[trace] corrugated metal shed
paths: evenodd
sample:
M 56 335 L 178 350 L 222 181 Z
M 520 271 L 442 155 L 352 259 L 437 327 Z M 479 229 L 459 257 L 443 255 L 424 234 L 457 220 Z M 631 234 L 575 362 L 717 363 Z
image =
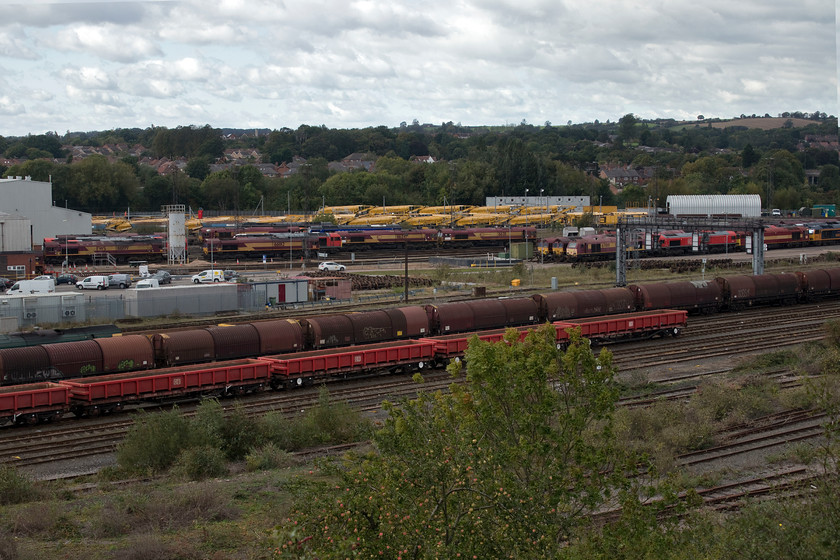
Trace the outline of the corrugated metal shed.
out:
M 761 216 L 761 195 L 668 195 L 667 200 L 668 213 L 675 216 L 704 216 L 708 217 L 724 215 L 757 218 Z

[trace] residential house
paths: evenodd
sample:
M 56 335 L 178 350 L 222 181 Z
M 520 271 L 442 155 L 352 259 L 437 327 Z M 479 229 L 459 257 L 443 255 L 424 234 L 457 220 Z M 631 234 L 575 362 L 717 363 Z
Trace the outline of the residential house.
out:
M 634 168 L 625 166 L 621 167 L 609 167 L 605 166 L 601 168 L 599 178 L 608 180 L 611 185 L 615 186 L 620 190 L 630 184 L 641 184 L 641 176 Z
M 420 163 L 434 163 L 437 161 L 433 156 L 427 155 L 420 156 L 414 155 L 409 158 L 409 162 Z

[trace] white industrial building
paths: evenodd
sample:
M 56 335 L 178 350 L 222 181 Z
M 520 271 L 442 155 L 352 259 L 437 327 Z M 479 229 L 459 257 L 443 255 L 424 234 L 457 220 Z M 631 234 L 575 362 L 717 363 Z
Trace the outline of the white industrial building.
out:
M 669 195 L 666 202 L 668 213 L 674 216 L 720 217 L 726 216 L 731 217 L 757 218 L 761 217 L 761 195 Z
M 530 195 L 528 196 L 516 196 L 486 197 L 485 204 L 488 207 L 505 206 L 532 206 L 536 207 L 543 206 L 552 206 L 575 207 L 575 211 L 583 211 L 583 208 L 590 205 L 590 196 L 551 196 L 547 195 L 543 196 Z
M 0 211 L 24 217 L 31 222 L 31 237 L 34 244 L 39 246 L 43 244 L 43 239 L 60 235 L 76 235 L 91 234 L 92 230 L 91 214 L 61 207 L 54 206 L 52 196 L 52 186 L 51 182 L 34 181 L 29 177 L 0 178 Z

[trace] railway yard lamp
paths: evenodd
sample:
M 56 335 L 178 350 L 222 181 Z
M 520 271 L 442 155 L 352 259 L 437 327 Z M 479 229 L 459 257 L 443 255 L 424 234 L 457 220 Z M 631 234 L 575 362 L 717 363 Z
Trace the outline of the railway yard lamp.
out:
M 525 203 L 524 207 L 526 218 L 526 227 L 525 238 L 527 242 L 527 238 L 528 216 L 528 195 L 529 189 L 525 188 Z

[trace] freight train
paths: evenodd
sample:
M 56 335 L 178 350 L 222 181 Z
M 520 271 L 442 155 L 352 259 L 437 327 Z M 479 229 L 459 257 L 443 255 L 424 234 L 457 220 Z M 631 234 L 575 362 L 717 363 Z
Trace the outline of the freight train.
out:
M 545 258 L 560 262 L 574 262 L 615 259 L 616 236 L 610 232 L 596 235 L 576 237 L 549 237 L 537 241 L 536 253 Z M 840 243 L 840 222 L 767 225 L 764 229 L 764 242 L 767 249 L 789 248 L 830 245 Z M 629 232 L 627 241 L 628 251 L 642 257 L 683 255 L 695 252 L 695 233 L 678 230 L 665 230 L 651 234 L 647 239 L 643 232 Z M 696 235 L 697 252 L 703 254 L 745 251 L 748 234 L 742 231 L 710 231 L 699 231 Z
M 208 237 L 204 239 L 203 254 L 217 258 L 251 258 L 265 255 L 270 257 L 301 256 L 307 251 L 331 254 L 373 250 L 410 248 L 415 249 L 454 249 L 474 247 L 494 247 L 505 246 L 511 243 L 534 242 L 536 238 L 536 227 L 513 227 L 509 228 L 425 229 L 355 229 L 330 231 L 290 232 L 251 232 L 236 234 L 229 238 L 217 237 Z
M 21 332 L 0 334 L 0 348 L 12 348 L 66 342 L 70 342 L 109 337 L 120 333 L 120 329 L 114 325 L 98 325 L 63 329 L 41 329 L 30 332 Z
M 790 304 L 840 296 L 840 267 L 782 274 L 742 275 L 716 278 L 712 280 L 640 284 L 608 289 L 554 292 L 518 298 L 485 299 L 420 306 L 409 306 L 364 312 L 323 315 L 294 320 L 282 319 L 164 332 L 148 335 L 128 335 L 82 341 L 0 350 L 0 386 L 138 370 L 306 351 L 318 351 L 347 346 L 478 331 L 633 312 L 675 309 L 698 313 L 736 310 L 755 305 Z
M 444 250 L 471 247 L 492 247 L 505 246 L 511 243 L 534 242 L 537 236 L 535 227 L 440 229 L 410 229 L 369 227 L 365 228 L 352 227 L 337 229 L 319 227 L 307 228 L 296 226 L 258 226 L 237 232 L 234 228 L 204 228 L 200 237 L 204 254 L 215 259 L 258 258 L 264 255 L 271 257 L 303 256 L 319 253 L 346 253 L 376 249 L 401 249 L 407 246 L 413 249 L 439 248 Z M 110 255 L 118 264 L 137 260 L 164 262 L 169 254 L 166 239 L 163 235 L 135 235 L 109 236 L 92 235 L 88 236 L 62 236 L 44 239 L 44 262 L 56 265 L 67 260 L 71 264 L 90 263 L 97 256 Z
M 122 410 L 125 405 L 148 401 L 174 402 L 201 397 L 230 397 L 267 389 L 285 389 L 353 375 L 375 373 L 408 373 L 441 366 L 462 357 L 474 333 L 482 341 L 500 342 L 506 334 L 505 329 L 472 333 L 463 333 L 267 356 L 99 376 L 75 378 L 52 382 L 0 387 L 0 424 L 28 424 L 56 419 L 70 410 L 79 417 L 98 415 Z M 556 347 L 563 348 L 569 343 L 571 330 L 576 328 L 591 341 L 613 342 L 628 338 L 635 339 L 657 336 L 676 336 L 686 324 L 687 311 L 663 310 L 554 322 Z M 521 341 L 527 335 L 528 327 L 518 327 L 518 336 Z
M 350 226 L 322 227 L 256 225 L 245 228 L 222 227 L 201 229 L 199 239 L 204 253 L 215 259 L 303 256 L 319 253 L 340 254 L 377 249 L 401 249 L 406 246 L 421 249 L 437 248 L 442 250 L 475 247 L 496 247 L 525 242 L 536 244 L 536 252 L 546 258 L 562 261 L 602 260 L 615 258 L 615 234 L 608 233 L 574 238 L 552 237 L 538 240 L 536 227 L 489 227 L 406 229 L 391 227 L 354 227 Z M 96 255 L 109 255 L 119 262 L 138 260 L 157 262 L 166 260 L 168 253 L 165 236 L 160 235 L 91 236 L 62 236 L 44 239 L 44 261 L 54 265 L 69 260 L 73 265 L 91 262 Z M 820 246 L 840 243 L 840 220 L 806 224 L 777 224 L 765 226 L 764 238 L 768 249 L 788 247 Z M 677 230 L 662 230 L 645 239 L 643 234 L 631 232 L 628 239 L 629 249 L 641 256 L 666 256 L 694 252 L 693 233 Z M 747 234 L 737 231 L 702 231 L 697 236 L 697 250 L 701 253 L 732 252 L 745 250 Z
M 96 256 L 110 255 L 119 263 L 126 263 L 132 260 L 142 260 L 158 262 L 165 261 L 168 255 L 167 242 L 166 237 L 162 235 L 140 235 L 106 236 L 89 235 L 91 236 L 62 236 L 51 238 L 45 238 L 43 244 L 44 262 L 52 264 L 58 264 L 67 260 L 69 264 L 78 264 L 91 263 Z

